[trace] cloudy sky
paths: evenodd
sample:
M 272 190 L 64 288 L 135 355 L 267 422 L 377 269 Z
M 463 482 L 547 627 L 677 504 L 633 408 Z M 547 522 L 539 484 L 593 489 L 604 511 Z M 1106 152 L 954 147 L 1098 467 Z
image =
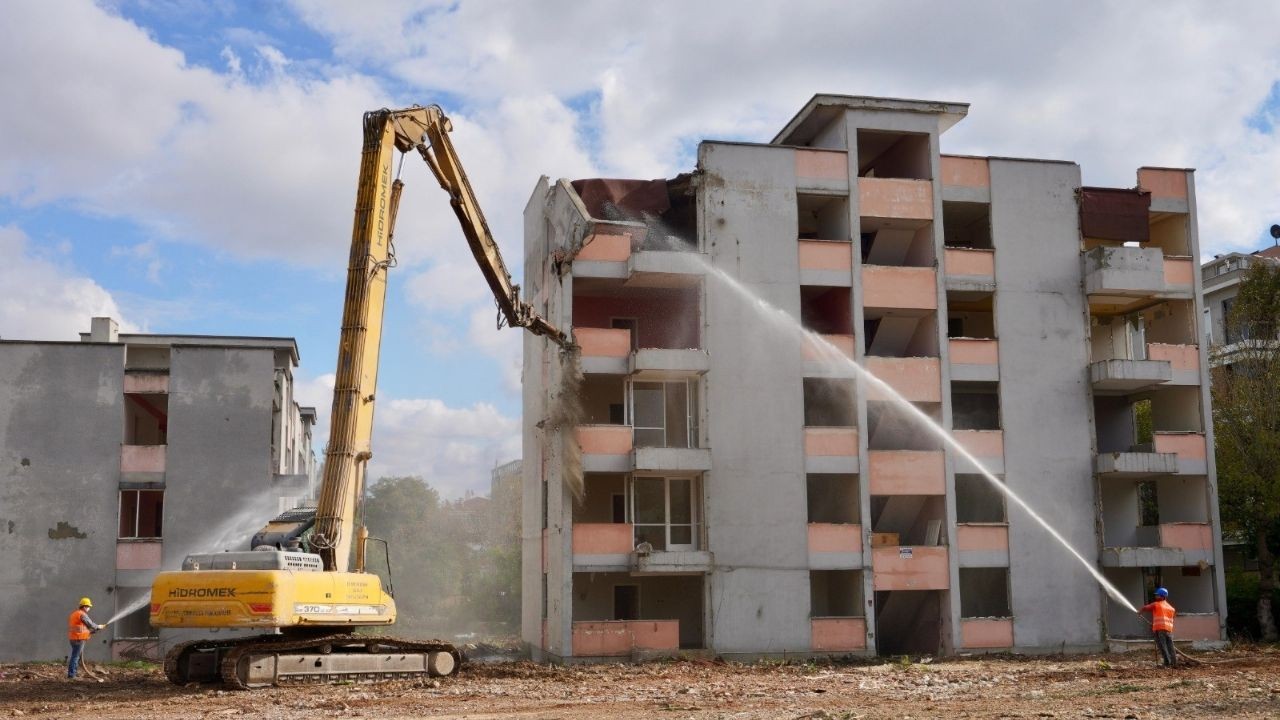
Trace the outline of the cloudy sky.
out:
M 1081 164 L 1086 184 L 1132 186 L 1138 165 L 1196 167 L 1203 254 L 1260 248 L 1271 223 L 1280 221 L 1280 148 L 1275 125 L 1280 106 L 1280 2 L 1206 3 L 808 2 L 452 1 L 13 0 L 0 8 L 0 338 L 73 340 L 93 315 L 114 315 L 129 329 L 155 332 L 295 336 L 301 345 L 303 398 L 328 413 L 363 110 L 439 102 L 454 119 L 454 139 L 497 237 L 519 278 L 522 209 L 538 177 L 660 177 L 691 169 L 700 138 L 767 141 L 814 92 L 951 100 L 972 103 L 968 118 L 942 137 L 945 152 L 1070 159 Z M 401 263 L 391 280 L 373 474 L 422 474 L 449 495 L 487 488 L 489 467 L 519 455 L 519 334 L 493 329 L 494 309 L 443 195 L 424 168 L 406 163 L 407 187 L 397 234 Z

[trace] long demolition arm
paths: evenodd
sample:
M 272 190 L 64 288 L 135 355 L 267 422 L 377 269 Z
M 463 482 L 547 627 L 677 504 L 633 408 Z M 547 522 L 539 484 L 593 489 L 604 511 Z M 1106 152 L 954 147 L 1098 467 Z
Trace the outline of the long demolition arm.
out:
M 346 572 L 351 555 L 355 514 L 365 483 L 365 469 L 370 458 L 374 406 L 388 268 L 394 262 L 392 235 L 403 184 L 392 176 L 396 153 L 417 149 L 445 189 L 473 253 L 509 326 L 524 327 L 567 348 L 570 340 L 519 298 L 519 286 L 512 281 L 447 134 L 452 126 L 438 106 L 414 107 L 402 110 L 379 110 L 366 113 L 348 272 L 328 444 L 312 543 L 322 558 L 325 570 Z M 357 544 L 357 569 L 363 569 L 363 547 Z

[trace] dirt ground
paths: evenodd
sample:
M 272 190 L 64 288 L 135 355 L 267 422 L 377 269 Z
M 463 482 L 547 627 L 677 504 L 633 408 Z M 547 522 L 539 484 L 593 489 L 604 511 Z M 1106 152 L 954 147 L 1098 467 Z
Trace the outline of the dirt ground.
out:
M 364 685 L 293 687 L 241 692 L 199 686 L 171 687 L 156 668 L 99 667 L 105 682 L 64 680 L 62 667 L 46 664 L 0 665 L 0 717 L 137 718 L 459 718 L 786 718 L 790 719 L 980 717 L 1037 718 L 1280 717 L 1280 651 L 1252 648 L 1197 656 L 1214 663 L 1168 670 L 1156 667 L 1153 654 L 1032 658 L 994 657 L 872 664 L 727 664 L 705 661 L 682 661 L 632 665 L 600 665 L 565 668 L 522 663 L 468 665 L 455 679 Z

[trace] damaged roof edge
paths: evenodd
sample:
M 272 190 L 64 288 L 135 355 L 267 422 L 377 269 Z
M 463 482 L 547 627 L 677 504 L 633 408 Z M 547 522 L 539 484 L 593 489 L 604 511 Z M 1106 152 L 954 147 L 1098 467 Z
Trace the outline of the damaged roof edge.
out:
M 769 144 L 804 144 L 794 137 L 821 108 L 826 107 L 919 113 L 938 115 L 940 122 L 940 132 L 947 130 L 967 115 L 969 104 L 956 102 L 827 94 L 815 94 L 805 105 L 775 136 Z

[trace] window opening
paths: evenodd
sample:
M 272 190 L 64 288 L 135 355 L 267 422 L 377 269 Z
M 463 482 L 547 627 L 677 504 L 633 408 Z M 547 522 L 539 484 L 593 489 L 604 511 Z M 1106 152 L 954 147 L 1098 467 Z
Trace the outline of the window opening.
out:
M 655 551 L 684 550 L 695 550 L 697 533 L 697 507 L 694 489 L 696 484 L 693 478 L 638 476 L 631 480 L 634 534 L 635 544 L 649 543 Z
M 119 496 L 119 527 L 118 538 L 123 539 L 153 539 L 162 537 L 163 490 L 121 490 Z
M 637 447 L 659 447 L 690 448 L 698 446 L 698 408 L 696 398 L 696 379 L 673 381 L 628 381 L 628 424 L 632 426 L 634 442 Z
M 613 595 L 613 620 L 638 620 L 640 613 L 640 588 L 636 585 L 615 585 Z

